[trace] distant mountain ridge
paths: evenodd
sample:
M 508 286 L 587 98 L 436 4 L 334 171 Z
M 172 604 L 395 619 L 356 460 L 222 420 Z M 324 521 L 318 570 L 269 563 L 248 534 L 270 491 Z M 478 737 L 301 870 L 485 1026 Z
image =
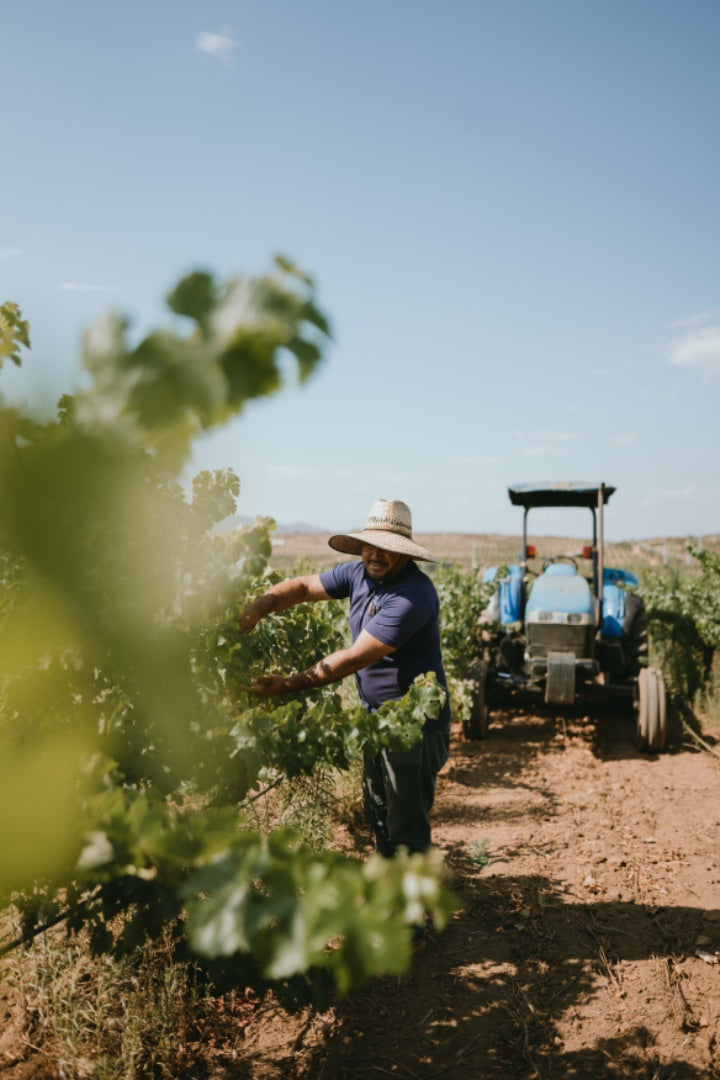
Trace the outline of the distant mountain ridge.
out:
M 300 533 L 329 533 L 331 530 L 320 527 L 303 522 L 296 522 L 284 523 L 276 522 L 275 534 Z M 217 525 L 216 530 L 223 533 L 231 532 L 237 529 L 255 522 L 256 518 L 245 515 L 233 515 Z
M 321 527 L 316 526 L 303 522 L 294 522 L 290 523 L 276 523 L 276 532 L 281 533 L 327 533 L 332 531 Z

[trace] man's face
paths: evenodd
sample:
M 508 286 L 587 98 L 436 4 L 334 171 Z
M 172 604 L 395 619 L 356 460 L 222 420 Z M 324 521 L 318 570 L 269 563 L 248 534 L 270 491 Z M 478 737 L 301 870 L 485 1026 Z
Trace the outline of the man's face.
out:
M 408 555 L 389 552 L 367 544 L 363 544 L 361 552 L 362 561 L 369 576 L 373 579 L 379 581 L 394 575 L 404 568 L 410 559 Z

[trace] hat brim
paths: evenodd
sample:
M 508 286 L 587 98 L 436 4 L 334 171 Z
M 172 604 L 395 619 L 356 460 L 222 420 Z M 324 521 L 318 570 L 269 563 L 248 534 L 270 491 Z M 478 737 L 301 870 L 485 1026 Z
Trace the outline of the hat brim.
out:
M 383 530 L 366 530 L 358 533 L 337 534 L 330 537 L 328 543 L 331 548 L 346 554 L 361 555 L 363 545 L 369 545 L 396 554 L 403 554 L 417 560 L 436 562 L 435 558 L 427 549 L 408 538 L 393 532 L 387 532 Z

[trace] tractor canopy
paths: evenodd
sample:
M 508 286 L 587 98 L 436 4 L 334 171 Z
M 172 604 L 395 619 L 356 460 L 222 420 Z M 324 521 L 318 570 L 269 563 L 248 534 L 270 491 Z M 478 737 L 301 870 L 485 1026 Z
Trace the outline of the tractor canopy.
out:
M 600 503 L 600 496 L 602 492 L 602 502 L 606 504 L 616 489 L 612 486 L 600 483 L 567 482 L 520 484 L 507 488 L 511 503 L 528 509 L 538 507 L 584 507 L 594 510 Z

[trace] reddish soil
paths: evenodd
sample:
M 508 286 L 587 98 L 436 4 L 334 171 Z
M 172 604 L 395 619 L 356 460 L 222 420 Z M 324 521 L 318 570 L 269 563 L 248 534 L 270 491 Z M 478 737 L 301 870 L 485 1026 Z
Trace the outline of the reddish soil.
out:
M 468 743 L 455 731 L 452 758 L 440 776 L 434 817 L 436 843 L 444 853 L 462 906 L 445 931 L 432 931 L 416 951 L 407 977 L 384 979 L 342 1001 L 325 1014 L 288 1018 L 268 1004 L 247 1026 L 237 1067 L 216 1076 L 313 1080 L 367 1080 L 384 1077 L 519 1080 L 526 1078 L 661 1078 L 720 1077 L 719 1019 L 720 1015 L 720 806 L 717 799 L 720 759 L 679 742 L 660 756 L 641 755 L 634 747 L 631 718 L 608 717 L 595 724 L 579 716 L 569 719 L 550 712 L 545 715 L 499 716 L 484 743 Z M 489 866 L 475 865 L 473 843 L 487 841 Z

